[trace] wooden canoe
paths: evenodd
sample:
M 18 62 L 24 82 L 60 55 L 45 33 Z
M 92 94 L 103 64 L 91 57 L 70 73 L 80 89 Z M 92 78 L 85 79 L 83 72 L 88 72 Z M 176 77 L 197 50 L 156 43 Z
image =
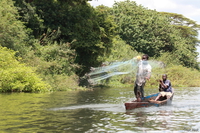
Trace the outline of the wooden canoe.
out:
M 145 107 L 154 106 L 158 107 L 162 105 L 171 104 L 173 97 L 174 93 L 171 93 L 170 97 L 169 95 L 167 96 L 162 96 L 161 93 L 163 92 L 159 93 L 161 92 L 154 94 L 144 97 L 143 97 L 141 102 L 134 101 L 126 102 L 125 105 L 126 110 L 131 110 L 137 108 Z M 157 99 L 155 102 L 156 97 Z

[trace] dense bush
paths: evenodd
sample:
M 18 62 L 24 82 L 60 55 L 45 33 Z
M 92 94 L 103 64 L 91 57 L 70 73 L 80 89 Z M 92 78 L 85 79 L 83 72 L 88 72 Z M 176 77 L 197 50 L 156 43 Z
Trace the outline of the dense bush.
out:
M 50 91 L 51 89 L 51 87 L 40 79 L 38 75 L 34 72 L 34 69 L 23 64 L 18 61 L 20 59 L 15 57 L 15 52 L 4 47 L 0 47 L 0 73 L 0 91 L 3 92 L 43 92 Z

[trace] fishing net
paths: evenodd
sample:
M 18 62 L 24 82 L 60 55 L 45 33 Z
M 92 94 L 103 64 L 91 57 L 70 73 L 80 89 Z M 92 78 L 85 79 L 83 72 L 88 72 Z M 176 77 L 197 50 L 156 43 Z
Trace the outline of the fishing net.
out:
M 109 78 L 114 76 L 128 74 L 132 73 L 133 74 L 137 74 L 138 64 L 141 60 L 141 57 L 138 56 L 126 61 L 118 61 L 107 63 L 103 63 L 101 67 L 91 67 L 91 71 L 87 74 L 88 78 L 88 82 L 93 85 L 101 83 L 101 81 Z M 164 67 L 164 63 L 160 62 L 161 61 L 149 60 L 148 62 L 151 66 L 152 68 L 163 67 Z

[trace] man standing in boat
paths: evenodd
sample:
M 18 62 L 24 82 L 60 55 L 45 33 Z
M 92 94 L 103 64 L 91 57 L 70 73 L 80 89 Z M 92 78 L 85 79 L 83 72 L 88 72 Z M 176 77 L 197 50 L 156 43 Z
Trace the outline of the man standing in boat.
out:
M 141 101 L 141 98 L 144 97 L 144 87 L 147 79 L 148 80 L 149 80 L 151 76 L 151 69 L 152 69 L 150 64 L 148 62 L 149 56 L 146 54 L 145 54 L 142 56 L 142 60 L 138 63 L 138 67 L 135 83 L 134 88 L 134 92 L 138 102 Z

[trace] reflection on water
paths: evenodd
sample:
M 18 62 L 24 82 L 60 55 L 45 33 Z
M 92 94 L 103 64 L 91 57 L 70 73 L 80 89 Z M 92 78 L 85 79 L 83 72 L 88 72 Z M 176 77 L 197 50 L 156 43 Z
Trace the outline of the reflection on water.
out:
M 134 96 L 132 88 L 107 88 L 105 89 L 99 89 L 92 91 L 57 92 L 48 94 L 34 94 L 22 93 L 0 94 L 0 104 L 1 108 L 0 113 L 0 132 L 4 133 L 17 132 L 48 132 L 85 133 L 92 133 L 96 132 L 103 133 L 132 133 L 145 132 L 149 133 L 162 132 L 172 133 L 179 132 L 177 133 L 188 132 L 200 132 L 200 104 L 198 100 L 200 96 L 200 88 L 176 88 L 172 105 L 157 107 L 140 108 L 132 110 L 126 111 L 124 106 L 124 102 L 132 100 Z M 145 91 L 146 95 L 157 92 L 157 89 L 146 89 Z

